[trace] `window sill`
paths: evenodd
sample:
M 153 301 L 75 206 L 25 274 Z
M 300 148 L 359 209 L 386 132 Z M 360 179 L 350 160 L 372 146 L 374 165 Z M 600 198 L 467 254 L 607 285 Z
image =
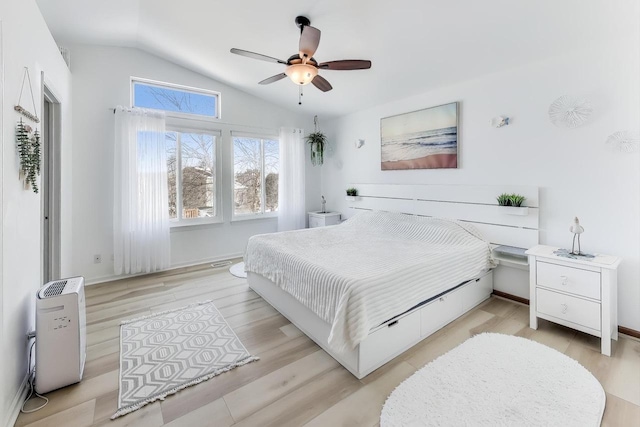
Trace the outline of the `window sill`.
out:
M 277 219 L 278 215 L 277 212 L 273 213 L 262 214 L 234 216 L 231 221 L 231 223 L 237 223 L 235 222 L 241 223 L 247 221 L 260 220 L 273 219 L 271 220 Z
M 200 227 L 205 226 L 215 225 L 224 223 L 223 219 L 219 218 L 207 218 L 203 219 L 195 219 L 191 221 L 187 221 L 175 222 L 170 223 L 170 231 L 177 231 L 189 229 L 200 226 Z

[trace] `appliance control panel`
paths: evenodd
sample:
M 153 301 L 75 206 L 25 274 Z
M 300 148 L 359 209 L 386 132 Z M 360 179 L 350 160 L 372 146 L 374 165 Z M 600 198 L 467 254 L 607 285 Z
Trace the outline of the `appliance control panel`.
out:
M 56 317 L 52 319 L 49 323 L 49 329 L 53 331 L 59 330 L 63 330 L 69 327 L 71 323 L 71 319 L 67 316 L 59 316 L 61 317 Z

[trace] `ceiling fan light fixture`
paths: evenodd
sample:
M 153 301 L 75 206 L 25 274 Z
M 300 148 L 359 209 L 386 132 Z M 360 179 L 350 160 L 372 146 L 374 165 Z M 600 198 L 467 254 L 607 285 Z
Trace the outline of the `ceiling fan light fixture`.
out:
M 306 85 L 310 83 L 316 77 L 318 73 L 318 69 L 312 65 L 306 64 L 300 63 L 302 64 L 294 64 L 290 65 L 286 68 L 285 73 L 295 84 L 300 85 Z
M 303 16 L 297 16 L 295 22 L 300 31 L 300 37 L 298 45 L 298 51 L 289 57 L 286 61 L 269 56 L 236 48 L 231 48 L 230 53 L 268 62 L 287 65 L 284 71 L 258 82 L 261 85 L 267 85 L 281 80 L 288 76 L 293 83 L 299 86 L 299 96 L 302 96 L 302 86 L 311 84 L 324 93 L 334 89 L 324 77 L 319 74 L 319 69 L 328 70 L 363 70 L 371 68 L 371 60 L 337 60 L 319 63 L 314 57 L 320 42 L 321 32 L 318 28 L 312 27 L 308 18 Z

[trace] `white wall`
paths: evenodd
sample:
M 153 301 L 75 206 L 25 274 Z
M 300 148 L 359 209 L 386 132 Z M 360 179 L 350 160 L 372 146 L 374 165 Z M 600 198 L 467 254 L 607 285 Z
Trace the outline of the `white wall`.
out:
M 171 232 L 171 254 L 173 267 L 242 255 L 245 248 L 248 237 L 255 234 L 276 231 L 277 219 L 230 222 L 231 215 L 232 163 L 229 131 L 233 129 L 255 132 L 262 128 L 276 132 L 280 126 L 301 127 L 309 131 L 313 125 L 312 118 L 281 108 L 137 49 L 78 45 L 71 48 L 74 94 L 74 174 L 73 191 L 74 196 L 73 273 L 83 275 L 90 283 L 113 278 L 113 263 L 111 259 L 113 251 L 112 216 L 113 184 L 113 142 L 114 115 L 110 109 L 117 105 L 130 105 L 130 77 L 134 76 L 213 90 L 221 92 L 221 121 L 212 126 L 222 130 L 222 147 L 223 177 L 222 181 L 224 224 L 175 228 Z M 319 208 L 320 169 L 311 167 L 307 159 L 307 205 L 311 208 Z M 102 264 L 93 264 L 93 254 L 102 254 Z M 297 98 L 291 99 L 292 111 L 297 107 Z
M 638 78 L 640 74 L 638 33 L 636 28 L 626 45 L 617 43 L 581 51 L 398 100 L 337 119 L 327 124 L 328 137 L 333 141 L 335 153 L 327 160 L 322 172 L 322 189 L 331 208 L 338 208 L 348 215 L 343 192 L 351 182 L 376 183 L 471 184 L 499 185 L 503 183 L 540 186 L 540 243 L 566 247 L 571 244 L 570 222 L 577 214 L 586 231 L 582 237 L 583 251 L 617 254 L 624 259 L 619 272 L 620 325 L 640 330 L 640 170 L 639 153 L 623 154 L 609 151 L 604 142 L 611 133 L 621 130 L 638 130 L 640 111 Z M 380 118 L 446 103 L 460 101 L 459 169 L 439 170 L 380 171 Z M 564 94 L 589 98 L 595 107 L 592 123 L 574 130 L 560 129 L 549 122 L 547 112 L 551 101 Z M 497 130 L 489 126 L 489 120 L 498 115 L 512 116 L 512 125 Z M 367 143 L 356 151 L 353 141 L 363 137 Z
M 62 167 L 67 170 L 62 177 L 63 190 L 61 204 L 64 208 L 62 212 L 63 251 L 61 255 L 66 271 L 68 255 L 65 251 L 69 246 L 71 232 L 67 227 L 70 221 L 70 212 L 66 207 L 70 205 L 70 170 L 71 76 L 43 19 L 34 0 L 3 0 L 0 4 L 0 18 L 3 28 L 4 82 L 5 94 L 2 106 L 3 121 L 2 198 L 2 317 L 3 332 L 1 345 L 3 377 L 0 382 L 3 391 L 0 403 L 0 423 L 6 424 L 14 414 L 17 394 L 27 371 L 27 346 L 26 333 L 34 328 L 34 296 L 42 281 L 41 254 L 41 196 L 24 190 L 18 178 L 18 164 L 15 146 L 15 125 L 20 116 L 13 109 L 22 79 L 24 66 L 29 68 L 34 90 L 37 114 L 41 112 L 42 98 L 40 73 L 44 70 L 46 83 L 62 104 Z M 29 108 L 31 101 L 27 93 L 22 101 Z
M 4 147 L 5 138 L 4 137 L 4 64 L 3 57 L 4 45 L 2 41 L 3 33 L 3 26 L 2 17 L 5 15 L 4 6 L 0 4 L 0 147 Z M 3 309 L 3 288 L 2 271 L 3 257 L 2 244 L 0 244 L 0 343 L 4 344 Z M 8 418 L 7 413 L 5 398 L 11 391 L 8 387 L 0 386 L 0 421 L 1 425 L 6 424 L 5 418 Z M 3 211 L 3 189 L 2 191 L 4 165 L 3 149 L 0 149 L 0 211 Z M 0 384 L 5 384 L 5 376 L 4 357 L 3 352 L 0 352 Z M 0 214 L 0 243 L 3 242 L 2 236 L 3 234 L 3 216 Z

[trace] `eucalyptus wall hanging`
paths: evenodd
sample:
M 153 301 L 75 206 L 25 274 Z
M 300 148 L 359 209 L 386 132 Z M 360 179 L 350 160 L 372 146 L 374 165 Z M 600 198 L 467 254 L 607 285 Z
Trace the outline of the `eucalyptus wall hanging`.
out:
M 40 173 L 41 154 L 41 144 L 39 132 L 23 122 L 21 117 L 16 127 L 16 147 L 20 162 L 19 179 L 24 181 L 25 189 L 31 189 L 38 194 L 37 177 Z M 25 67 L 21 89 L 17 105 L 13 108 L 23 116 L 36 123 L 41 122 L 35 113 L 36 110 L 31 81 L 27 67 Z M 25 83 L 28 83 L 29 92 L 31 96 L 34 114 L 30 112 L 21 105 L 22 95 L 24 91 Z
M 37 129 L 34 131 L 20 119 L 17 125 L 16 134 L 16 139 L 20 164 L 20 179 L 24 181 L 25 189 L 32 188 L 35 193 L 38 193 L 37 177 L 40 173 L 40 135 Z
M 306 136 L 306 140 L 310 145 L 311 158 L 311 162 L 313 166 L 322 165 L 324 160 L 325 146 L 327 142 L 327 137 L 319 130 L 317 114 L 314 118 L 314 124 L 315 128 L 314 132 Z

